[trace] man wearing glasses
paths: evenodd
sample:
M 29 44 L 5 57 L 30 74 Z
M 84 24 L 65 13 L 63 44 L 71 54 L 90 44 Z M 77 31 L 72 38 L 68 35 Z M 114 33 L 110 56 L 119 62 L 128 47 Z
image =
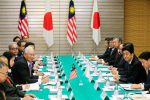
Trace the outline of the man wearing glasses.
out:
M 9 49 L 10 50 L 3 53 L 3 54 L 8 60 L 8 65 L 10 69 L 12 66 L 10 63 L 11 60 L 12 62 L 15 58 L 16 56 L 17 58 L 18 52 L 18 47 L 16 42 L 11 42 L 8 47 Z M 13 59 L 13 60 L 12 61 L 12 59 Z
M 34 96 L 30 94 L 26 94 L 22 91 L 18 90 L 11 80 L 8 76 L 7 74 L 8 70 L 8 67 L 5 63 L 1 62 L 0 63 L 0 99 L 3 100 L 34 100 Z

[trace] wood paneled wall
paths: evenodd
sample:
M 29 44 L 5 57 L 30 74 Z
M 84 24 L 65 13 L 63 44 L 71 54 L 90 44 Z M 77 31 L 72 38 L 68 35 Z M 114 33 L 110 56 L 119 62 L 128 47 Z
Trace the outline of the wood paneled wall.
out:
M 138 56 L 142 51 L 146 51 L 149 50 L 150 52 L 150 0 L 125 0 L 125 33 L 124 35 L 125 41 L 129 42 L 129 41 L 134 43 L 135 47 L 135 52 Z
M 48 49 L 43 37 L 42 32 L 43 16 L 45 12 L 44 6 L 45 4 L 45 0 L 26 0 L 28 15 L 29 26 L 30 40 L 36 44 L 36 53 L 39 54 L 46 54 L 52 51 L 57 54 L 67 54 L 71 53 L 71 49 L 69 44 L 66 38 L 67 23 L 69 3 L 70 0 L 50 0 L 51 2 L 51 9 L 53 14 L 54 34 L 54 45 Z M 102 53 L 104 50 L 104 38 L 107 37 L 123 37 L 124 29 L 124 0 L 98 0 L 98 5 L 101 16 L 101 19 L 102 41 L 98 47 L 96 47 L 96 53 Z M 77 43 L 73 48 L 75 52 L 82 51 L 80 52 L 87 53 L 94 53 L 93 50 L 94 52 L 95 45 L 92 39 L 92 31 L 90 27 L 92 10 L 92 4 L 93 0 L 74 0 L 75 4 L 76 15 L 77 23 L 76 21 L 77 27 L 77 31 L 78 39 Z M 0 54 L 2 54 L 5 50 L 9 49 L 7 47 L 9 42 L 13 40 L 11 39 L 18 34 L 18 28 L 17 30 L 20 6 L 21 0 L 0 0 Z

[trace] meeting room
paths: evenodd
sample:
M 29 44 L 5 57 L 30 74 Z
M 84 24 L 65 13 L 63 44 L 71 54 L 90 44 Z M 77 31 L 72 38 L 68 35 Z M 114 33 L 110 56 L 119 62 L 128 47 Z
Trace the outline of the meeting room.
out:
M 144 100 L 150 100 L 150 0 L 0 0 L 0 100 Z

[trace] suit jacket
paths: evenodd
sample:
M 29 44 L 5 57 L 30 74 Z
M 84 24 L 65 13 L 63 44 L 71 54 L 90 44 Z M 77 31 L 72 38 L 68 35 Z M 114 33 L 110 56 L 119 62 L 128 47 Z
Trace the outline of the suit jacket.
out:
M 4 91 L 0 89 L 0 100 L 6 100 L 6 97 Z
M 141 63 L 135 55 L 134 56 L 131 63 L 130 65 L 127 61 L 124 65 L 124 73 L 125 74 L 121 75 L 120 80 L 121 82 L 130 83 L 140 83 L 145 82 L 147 77 L 146 72 L 144 68 Z
M 7 51 L 3 53 L 3 57 L 4 55 L 8 60 L 8 67 L 11 68 L 10 65 L 10 59 L 14 56 L 8 51 Z
M 103 53 L 105 54 L 99 55 L 98 54 L 98 58 L 101 59 L 105 59 L 109 57 L 111 52 L 111 48 L 107 48 L 105 52 Z
M 23 58 L 23 52 L 19 51 L 18 53 L 18 57 L 22 56 Z
M 116 56 L 116 54 L 118 50 L 119 49 L 113 48 L 115 49 L 112 49 L 109 57 L 105 59 L 104 59 L 106 63 L 107 61 L 109 65 L 114 65 Z M 113 50 L 113 51 L 112 52 L 112 50 Z
M 34 77 L 33 75 L 30 75 L 30 73 L 27 61 L 26 60 L 23 56 L 22 59 L 19 60 L 15 62 L 15 63 L 12 69 L 12 75 L 13 79 L 16 84 L 21 84 L 34 83 L 38 81 L 38 77 Z
M 115 67 L 116 67 L 119 73 L 122 71 L 126 70 L 125 69 L 124 66 L 125 68 L 124 64 L 125 66 L 126 61 L 124 60 L 123 55 L 118 62 L 119 63 L 115 63 L 114 66 Z
M 21 91 L 17 88 L 16 87 L 13 83 L 11 84 L 6 81 L 0 84 L 0 89 L 5 92 L 6 100 L 21 100 L 22 96 L 23 98 L 25 94 L 23 91 Z
M 148 75 L 147 80 L 144 84 L 144 88 L 145 90 L 149 90 L 150 88 L 150 70 L 148 70 Z

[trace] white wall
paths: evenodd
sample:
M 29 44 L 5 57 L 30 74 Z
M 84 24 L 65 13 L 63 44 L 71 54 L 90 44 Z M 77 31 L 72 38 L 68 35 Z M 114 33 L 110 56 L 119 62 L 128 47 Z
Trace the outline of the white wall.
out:
M 96 50 L 96 53 L 102 53 L 104 50 L 104 45 L 103 45 L 105 36 L 106 37 L 123 37 L 124 29 L 124 0 L 98 0 L 99 10 L 101 15 L 101 19 L 102 41 Z M 75 4 L 77 24 L 77 31 L 78 39 L 77 43 L 74 47 L 75 52 L 82 51 L 80 52 L 87 53 L 94 53 L 94 49 L 95 45 L 92 39 L 92 31 L 90 27 L 92 10 L 92 0 L 74 0 Z M 7 48 L 9 42 L 13 40 L 11 39 L 18 34 L 18 21 L 20 6 L 21 0 L 0 0 L 0 54 L 2 54 Z M 54 45 L 49 49 L 55 53 L 60 54 L 67 54 L 71 53 L 71 49 L 69 44 L 66 38 L 67 23 L 69 3 L 70 0 L 51 0 L 51 7 L 53 15 L 54 31 Z M 39 54 L 47 54 L 49 51 L 42 35 L 43 17 L 45 11 L 44 6 L 45 0 L 26 0 L 28 15 L 29 26 L 30 40 L 36 44 L 36 53 Z

